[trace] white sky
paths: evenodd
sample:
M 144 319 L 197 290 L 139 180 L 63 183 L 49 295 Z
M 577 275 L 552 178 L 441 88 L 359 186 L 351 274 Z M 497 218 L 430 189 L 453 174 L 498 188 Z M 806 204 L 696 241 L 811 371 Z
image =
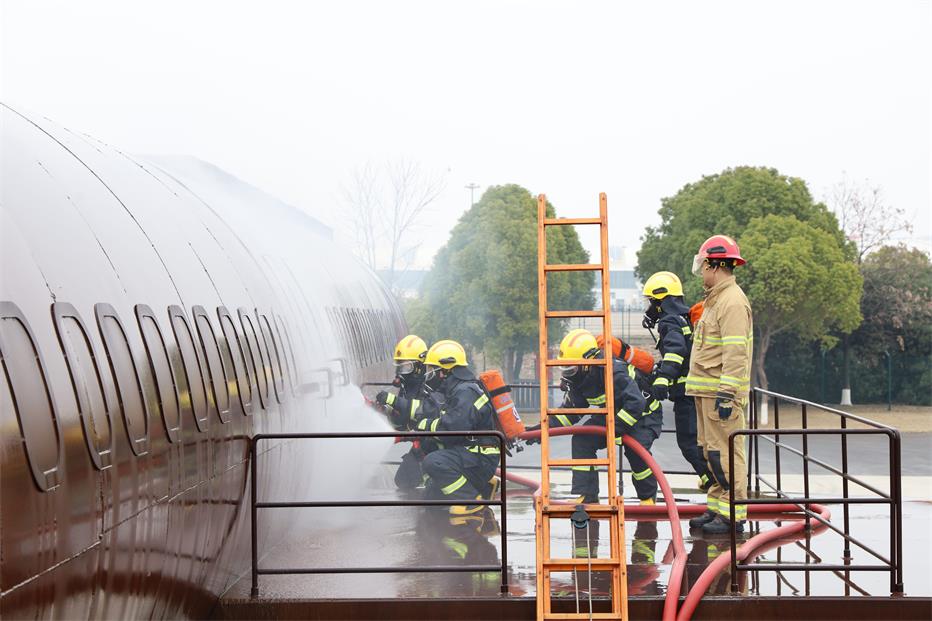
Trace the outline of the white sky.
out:
M 766 165 L 806 180 L 819 199 L 844 175 L 881 185 L 889 202 L 910 212 L 916 225 L 910 243 L 932 248 L 930 181 L 932 38 L 931 2 L 690 2 L 686 3 L 510 2 L 176 2 L 60 3 L 2 0 L 0 99 L 132 152 L 190 154 L 209 161 L 336 226 L 341 226 L 341 185 L 355 166 L 405 157 L 447 174 L 447 189 L 417 236 L 423 240 L 417 263 L 424 268 L 468 203 L 466 184 L 520 183 L 535 193 L 546 192 L 562 215 L 596 215 L 598 191 L 609 193 L 612 244 L 636 247 L 645 227 L 657 223 L 660 198 L 674 194 L 684 184 L 736 164 Z

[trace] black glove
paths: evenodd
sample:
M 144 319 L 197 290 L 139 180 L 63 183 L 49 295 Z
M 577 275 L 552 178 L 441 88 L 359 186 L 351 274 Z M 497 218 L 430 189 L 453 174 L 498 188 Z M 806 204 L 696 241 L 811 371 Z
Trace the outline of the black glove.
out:
M 659 401 L 663 401 L 667 399 L 669 395 L 669 386 L 665 383 L 658 383 L 658 380 L 655 380 L 651 387 L 651 391 L 652 395 L 655 399 Z
M 717 398 L 715 404 L 720 420 L 726 420 L 730 418 L 732 414 L 733 410 L 733 406 L 732 402 L 723 400 L 725 399 Z
M 540 444 L 540 436 L 533 438 L 526 438 L 525 443 L 529 445 L 536 444 Z M 538 425 L 534 425 L 526 427 L 526 431 L 538 431 L 541 429 L 541 425 L 539 423 Z
M 384 406 L 388 403 L 390 394 L 386 391 L 381 391 L 376 395 L 375 400 L 379 405 Z

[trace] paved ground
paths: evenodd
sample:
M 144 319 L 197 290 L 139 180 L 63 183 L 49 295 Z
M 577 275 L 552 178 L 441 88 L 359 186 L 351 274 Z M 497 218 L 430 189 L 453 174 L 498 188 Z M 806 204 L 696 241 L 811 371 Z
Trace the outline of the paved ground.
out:
M 498 535 L 483 536 L 445 525 L 445 520 L 431 518 L 437 514 L 424 509 L 383 507 L 346 510 L 300 510 L 298 524 L 274 546 L 262 549 L 261 567 L 319 567 L 410 566 L 501 563 L 501 544 Z M 477 573 L 395 573 L 261 576 L 261 598 L 377 598 L 498 597 L 500 574 L 489 571 Z M 633 597 L 663 595 L 672 558 L 670 524 L 664 520 L 631 520 L 626 522 L 629 588 Z M 773 572 L 756 572 L 741 584 L 745 595 L 886 595 L 889 591 L 889 574 L 881 572 L 856 572 L 851 574 L 852 588 L 831 572 L 811 572 L 809 576 L 793 571 L 778 575 Z M 533 504 L 526 494 L 510 497 L 507 523 L 510 595 L 534 597 L 535 593 L 535 537 Z M 904 504 L 905 548 L 904 552 L 906 592 L 911 596 L 932 594 L 929 553 L 932 546 L 928 525 L 932 515 L 932 503 L 908 502 Z M 878 505 L 851 507 L 851 534 L 885 555 L 889 547 L 888 509 Z M 729 545 L 721 538 L 706 538 L 683 528 L 687 552 L 687 583 L 692 584 L 710 560 Z M 842 539 L 829 531 L 811 539 L 812 550 L 826 563 L 842 563 Z M 553 526 L 554 553 L 568 556 L 582 543 L 581 534 L 566 523 Z M 803 542 L 791 542 L 760 557 L 761 561 L 805 562 Z M 392 499 L 401 497 L 391 486 L 392 467 L 385 466 L 365 496 Z M 608 540 L 595 531 L 590 532 L 589 547 L 596 557 L 608 555 Z M 554 578 L 554 591 L 570 594 L 575 590 L 572 573 Z M 225 598 L 248 598 L 249 575 L 232 587 Z M 555 476 L 553 497 L 569 496 L 568 477 Z M 852 563 L 872 564 L 877 560 L 861 550 L 854 550 Z M 725 594 L 729 583 L 725 576 L 710 587 L 710 594 Z M 603 595 L 605 586 L 595 574 L 591 588 L 594 596 Z M 578 581 L 583 598 L 590 585 L 584 571 Z M 775 527 L 772 521 L 753 522 L 754 528 L 765 530 Z M 833 506 L 834 522 L 840 525 L 841 507 Z M 683 502 L 697 502 L 700 496 L 685 494 Z
M 889 475 L 889 457 L 888 440 L 886 436 L 851 436 L 848 441 L 849 458 L 848 473 L 855 475 Z M 901 434 L 902 475 L 907 476 L 932 476 L 932 432 Z M 665 433 L 655 442 L 652 452 L 664 470 L 688 470 L 688 463 L 682 458 L 673 433 Z M 809 440 L 809 454 L 841 469 L 840 440 L 838 436 L 811 436 Z M 508 463 L 520 466 L 539 466 L 539 447 L 534 445 L 515 455 Z M 759 439 L 761 472 L 774 472 L 774 450 L 772 444 Z M 802 458 L 784 450 L 781 456 L 781 470 L 786 473 L 802 473 Z M 553 438 L 552 456 L 570 457 L 570 438 Z M 674 429 L 672 405 L 665 402 L 665 429 Z M 801 438 L 784 436 L 781 441 L 801 450 Z M 811 474 L 829 474 L 813 465 Z M 781 427 L 787 427 L 781 414 Z

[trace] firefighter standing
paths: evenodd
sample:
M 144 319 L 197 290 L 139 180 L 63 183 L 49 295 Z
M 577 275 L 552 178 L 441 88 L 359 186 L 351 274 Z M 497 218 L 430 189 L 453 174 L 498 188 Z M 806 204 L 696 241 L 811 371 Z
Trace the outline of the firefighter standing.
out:
M 463 521 L 483 511 L 483 505 L 468 504 L 475 499 L 491 499 L 497 488 L 498 478 L 494 475 L 500 459 L 499 442 L 492 436 L 473 437 L 443 437 L 443 447 L 427 455 L 423 462 L 423 469 L 428 478 L 426 496 L 435 499 L 462 499 L 465 504 L 449 506 L 450 516 Z M 432 414 L 421 410 L 415 429 L 423 431 L 495 431 L 495 414 L 485 389 L 468 367 L 465 351 L 460 344 L 449 340 L 436 342 L 429 350 L 425 358 L 426 372 L 425 380 L 428 386 L 442 395 L 443 401 L 440 412 Z
M 635 380 L 635 370 L 622 360 L 613 360 L 616 443 L 621 445 L 621 435 L 630 435 L 648 450 L 661 431 L 662 419 L 658 405 L 651 409 Z M 568 366 L 562 371 L 562 384 L 567 392 L 562 407 L 571 408 L 604 407 L 606 403 L 604 371 L 598 366 Z M 558 360 L 600 358 L 601 352 L 595 337 L 587 330 L 577 329 L 569 332 L 561 342 Z M 626 447 L 625 454 L 631 467 L 633 480 L 637 495 L 642 504 L 654 504 L 657 490 L 657 481 L 652 471 L 638 455 Z M 599 491 L 598 473 L 595 466 L 574 466 L 572 470 L 572 494 L 578 497 L 577 503 L 592 504 L 598 503 Z M 571 451 L 572 459 L 594 459 L 598 450 L 605 447 L 605 440 L 603 436 L 577 434 L 572 436 Z M 553 428 L 572 425 L 582 419 L 582 415 L 561 415 L 553 415 L 549 424 Z M 586 425 L 606 426 L 604 415 L 591 415 L 585 421 Z
M 682 285 L 678 277 L 671 272 L 663 271 L 651 275 L 644 285 L 643 294 L 647 297 L 649 306 L 645 314 L 644 325 L 650 328 L 657 327 L 659 335 L 657 346 L 662 357 L 656 368 L 650 392 L 660 402 L 669 398 L 673 403 L 677 444 L 683 456 L 700 478 L 700 488 L 706 490 L 711 483 L 702 449 L 697 440 L 696 408 L 693 396 L 686 396 L 686 384 L 692 341 L 692 324 L 689 318 L 690 308 L 684 303 Z
M 439 405 L 433 395 L 426 393 L 424 385 L 425 368 L 423 362 L 429 349 L 424 340 L 415 335 L 407 335 L 397 343 L 393 355 L 396 376 L 393 384 L 398 387 L 397 393 L 382 391 L 376 395 L 376 402 L 385 408 L 392 426 L 399 431 L 408 430 L 414 425 L 418 411 L 424 409 L 425 413 L 435 414 L 439 412 Z M 423 482 L 421 463 L 431 443 L 414 441 L 411 449 L 404 455 L 394 478 L 397 487 L 401 489 L 413 489 Z
M 729 472 L 734 472 L 734 499 L 747 499 L 747 466 L 743 436 L 735 441 L 734 464 L 728 461 L 728 437 L 731 432 L 746 428 L 744 409 L 749 393 L 753 338 L 752 311 L 746 296 L 735 280 L 733 268 L 746 263 L 733 239 L 723 235 L 715 235 L 703 243 L 694 259 L 693 272 L 702 277 L 706 294 L 703 315 L 696 326 L 685 393 L 695 397 L 699 437 L 713 481 L 707 492 L 707 512 L 689 521 L 692 529 L 701 527 L 706 534 L 727 534 L 733 529 L 742 533 L 748 505 L 735 505 L 735 524 L 730 523 Z

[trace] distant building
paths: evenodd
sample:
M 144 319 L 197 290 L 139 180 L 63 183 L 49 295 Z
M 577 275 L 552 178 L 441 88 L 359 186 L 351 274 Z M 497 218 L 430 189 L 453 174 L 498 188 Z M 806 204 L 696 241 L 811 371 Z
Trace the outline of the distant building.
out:
M 643 306 L 642 284 L 635 276 L 634 267 L 636 263 L 636 251 L 626 247 L 610 246 L 609 251 L 611 308 L 617 311 L 634 308 L 640 310 Z M 593 289 L 597 302 L 601 293 L 601 285 L 597 283 Z

